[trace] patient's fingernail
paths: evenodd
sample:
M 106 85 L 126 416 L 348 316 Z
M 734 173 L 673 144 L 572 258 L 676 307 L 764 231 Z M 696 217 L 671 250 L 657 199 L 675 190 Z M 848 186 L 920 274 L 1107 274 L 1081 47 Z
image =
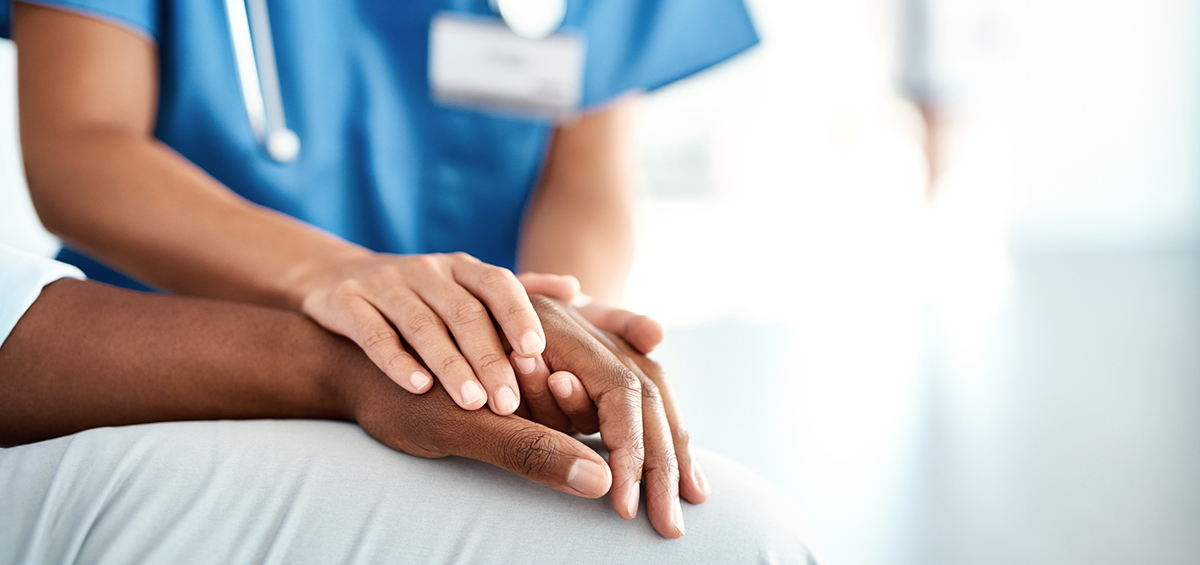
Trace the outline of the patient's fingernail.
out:
M 701 490 L 706 494 L 711 494 L 711 490 L 705 474 L 699 464 L 695 461 L 693 456 L 693 472 L 697 483 Z
M 535 358 L 516 356 L 514 362 L 518 371 L 524 375 L 528 375 L 534 372 L 537 366 Z
M 631 489 L 627 499 L 626 507 L 627 513 L 631 518 L 636 516 L 640 492 L 640 481 L 635 483 Z
M 518 408 L 519 401 L 513 390 L 509 387 L 505 386 L 497 390 L 495 397 L 496 409 L 501 413 L 506 414 L 510 414 Z
M 521 344 L 522 352 L 526 355 L 534 355 L 542 352 L 544 348 L 544 343 L 541 337 L 536 332 L 530 331 L 525 334 L 521 340 Z
M 480 385 L 474 381 L 466 381 L 461 388 L 461 393 L 462 401 L 465 406 L 474 406 L 482 400 L 486 400 L 486 394 Z
M 414 388 L 415 391 L 419 391 L 424 390 L 427 385 L 431 382 L 431 378 L 427 375 L 419 371 L 413 373 L 410 377 L 410 383 Z
M 675 496 L 673 504 L 674 524 L 680 535 L 685 534 L 685 529 L 684 522 L 680 500 L 678 496 Z
M 570 487 L 584 496 L 593 497 L 601 496 L 608 488 L 608 474 L 602 466 L 590 460 L 581 458 L 576 460 L 569 472 L 567 482 Z
M 559 398 L 564 399 L 569 398 L 572 392 L 573 388 L 569 378 L 564 375 L 559 375 L 549 381 L 549 385 L 554 394 Z

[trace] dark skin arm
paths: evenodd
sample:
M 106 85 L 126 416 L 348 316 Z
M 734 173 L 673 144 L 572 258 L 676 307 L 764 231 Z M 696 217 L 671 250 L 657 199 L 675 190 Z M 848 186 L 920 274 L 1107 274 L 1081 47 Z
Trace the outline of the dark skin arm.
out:
M 363 373 L 360 361 L 346 341 L 336 340 L 301 317 L 274 310 L 222 302 L 129 292 L 93 283 L 64 279 L 49 285 L 0 348 L 0 391 L 0 443 L 10 445 L 60 436 L 95 427 L 172 420 L 237 418 L 301 417 L 350 419 L 336 379 L 340 365 Z

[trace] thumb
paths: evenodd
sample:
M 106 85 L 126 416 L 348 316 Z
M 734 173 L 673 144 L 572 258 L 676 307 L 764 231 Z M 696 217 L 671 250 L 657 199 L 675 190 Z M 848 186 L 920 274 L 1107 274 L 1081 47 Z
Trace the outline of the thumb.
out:
M 539 294 L 559 299 L 568 302 L 573 301 L 580 292 L 580 283 L 574 276 L 566 275 L 557 275 L 525 272 L 517 275 L 518 280 L 523 286 L 528 294 Z
M 584 306 L 576 307 L 576 311 L 586 320 L 598 329 L 618 335 L 633 346 L 642 354 L 648 354 L 664 340 L 664 330 L 661 324 L 649 316 L 636 314 L 631 311 L 594 304 Z
M 569 494 L 589 498 L 598 498 L 607 494 L 612 482 L 611 471 L 603 458 L 579 441 L 563 433 L 515 416 L 498 416 L 489 413 L 479 420 L 481 426 L 472 431 L 464 431 L 460 436 L 463 441 L 452 450 L 452 454 L 484 461 L 532 481 Z

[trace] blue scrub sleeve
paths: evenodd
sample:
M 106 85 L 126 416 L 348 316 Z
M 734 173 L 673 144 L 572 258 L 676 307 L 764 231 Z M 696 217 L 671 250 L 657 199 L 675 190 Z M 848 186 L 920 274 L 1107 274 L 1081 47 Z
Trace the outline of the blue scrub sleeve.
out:
M 759 39 L 743 0 L 592 0 L 574 3 L 566 25 L 574 23 L 584 32 L 587 42 L 587 62 L 584 89 L 584 106 L 593 108 L 629 91 L 650 91 L 697 73 L 757 45 Z
M 77 13 L 109 22 L 145 36 L 157 41 L 161 15 L 160 0 L 22 0 Z M 12 8 L 12 2 L 8 0 L 0 0 L 0 37 L 9 38 Z

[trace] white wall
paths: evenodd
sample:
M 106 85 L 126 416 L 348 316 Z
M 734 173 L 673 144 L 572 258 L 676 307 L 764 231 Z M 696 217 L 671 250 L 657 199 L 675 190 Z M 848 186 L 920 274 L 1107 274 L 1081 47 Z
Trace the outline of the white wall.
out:
M 1007 53 L 991 82 L 992 90 L 974 109 L 974 121 L 1007 121 L 997 142 L 1011 161 L 1020 209 L 1010 236 L 1015 246 L 1022 249 L 1073 249 L 1169 246 L 1195 243 L 1200 231 L 1200 4 L 1191 0 L 1019 0 L 1004 3 Z
M 58 249 L 58 242 L 41 228 L 29 200 L 19 153 L 16 115 L 15 64 L 15 48 L 10 41 L 0 39 L 0 243 L 45 256 L 52 256 Z

